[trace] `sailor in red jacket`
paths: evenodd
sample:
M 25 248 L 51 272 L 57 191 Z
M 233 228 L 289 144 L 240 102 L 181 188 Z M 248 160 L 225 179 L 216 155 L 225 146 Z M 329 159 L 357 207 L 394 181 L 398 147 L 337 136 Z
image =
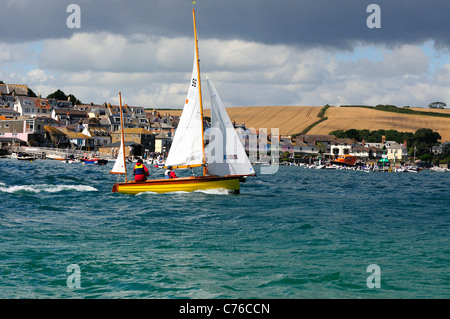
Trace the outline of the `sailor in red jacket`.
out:
M 135 181 L 138 182 L 142 181 L 146 181 L 147 177 L 148 175 L 149 177 L 149 172 L 147 168 L 143 164 L 143 163 L 142 159 L 138 159 L 138 160 L 134 168 Z
M 168 166 L 166 171 L 165 172 L 165 177 L 166 179 L 173 178 L 177 178 L 177 177 L 175 173 L 172 169 L 172 166 Z

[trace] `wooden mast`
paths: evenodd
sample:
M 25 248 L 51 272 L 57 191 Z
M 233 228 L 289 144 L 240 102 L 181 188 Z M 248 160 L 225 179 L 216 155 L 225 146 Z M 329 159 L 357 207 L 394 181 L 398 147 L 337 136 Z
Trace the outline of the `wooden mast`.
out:
M 121 140 L 122 146 L 123 160 L 125 173 L 125 182 L 127 182 L 127 176 L 126 163 L 125 150 L 124 131 L 123 118 L 122 103 L 121 96 L 121 92 L 119 92 L 119 100 L 120 110 L 121 128 Z
M 195 49 L 197 60 L 198 83 L 199 93 L 199 99 L 200 113 L 201 119 L 202 141 L 202 156 L 203 176 L 207 175 L 206 174 L 206 158 L 205 153 L 204 134 L 204 130 L 203 109 L 202 99 L 201 82 L 200 67 L 199 62 L 198 43 L 196 27 L 195 12 L 194 8 L 193 11 L 193 21 L 194 29 L 195 45 Z

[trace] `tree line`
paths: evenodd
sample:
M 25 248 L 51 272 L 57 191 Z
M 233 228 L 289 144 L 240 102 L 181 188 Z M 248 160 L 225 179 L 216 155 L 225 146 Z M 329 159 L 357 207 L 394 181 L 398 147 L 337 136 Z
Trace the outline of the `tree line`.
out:
M 428 128 L 420 128 L 415 133 L 409 132 L 400 132 L 396 130 L 386 130 L 382 129 L 371 131 L 367 129 L 359 130 L 355 129 L 343 130 L 336 130 L 328 133 L 339 138 L 349 138 L 359 142 L 380 143 L 384 135 L 386 141 L 394 141 L 398 143 L 403 143 L 406 141 L 408 152 L 411 156 L 415 153 L 417 157 L 429 162 L 434 159 L 449 160 L 450 158 L 450 147 L 444 147 L 442 155 L 434 156 L 431 147 L 440 145 L 439 141 L 441 138 L 440 134 Z

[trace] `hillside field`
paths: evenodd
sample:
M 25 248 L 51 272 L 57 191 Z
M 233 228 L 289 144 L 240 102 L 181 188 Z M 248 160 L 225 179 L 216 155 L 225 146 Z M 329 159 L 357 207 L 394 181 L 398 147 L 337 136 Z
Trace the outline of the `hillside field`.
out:
M 363 129 L 367 129 L 371 131 L 380 129 L 391 130 L 396 130 L 402 132 L 414 132 L 420 128 L 428 128 L 438 132 L 441 136 L 441 141 L 450 141 L 450 118 L 417 115 L 386 112 L 364 108 L 332 107 L 327 110 L 325 114 L 329 119 L 314 127 L 307 133 L 312 134 L 327 134 L 334 130 Z M 424 109 L 428 111 L 429 109 Z
M 441 142 L 450 141 L 450 118 L 437 117 L 395 113 L 356 107 L 329 107 L 325 114 L 328 119 L 318 124 L 308 131 L 308 134 L 328 134 L 334 130 L 362 129 L 375 130 L 381 129 L 402 131 L 414 133 L 418 128 L 429 128 L 438 132 L 442 137 Z M 231 120 L 239 124 L 244 124 L 249 128 L 253 128 L 257 129 L 262 128 L 279 128 L 280 135 L 288 135 L 299 133 L 311 124 L 319 120 L 317 116 L 322 107 L 314 106 L 257 106 L 255 107 L 236 107 L 226 108 Z M 450 113 L 450 109 L 437 109 L 411 108 L 412 110 L 445 113 Z M 177 116 L 181 115 L 181 110 L 166 110 L 172 115 Z M 204 116 L 210 116 L 210 109 L 205 109 Z M 160 112 L 165 113 L 162 109 Z

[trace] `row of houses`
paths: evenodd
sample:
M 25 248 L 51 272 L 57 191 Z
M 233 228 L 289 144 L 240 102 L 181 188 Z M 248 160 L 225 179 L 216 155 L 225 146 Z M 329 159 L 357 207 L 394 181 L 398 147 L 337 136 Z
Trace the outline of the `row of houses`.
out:
M 13 111 L 8 107 L 0 108 L 0 143 L 16 143 L 26 145 L 98 151 L 110 156 L 115 156 L 119 147 L 121 135 L 119 107 L 110 104 L 98 105 L 80 105 L 69 107 L 62 101 L 51 102 L 50 99 L 16 97 Z M 378 143 L 359 143 L 353 140 L 337 138 L 332 135 L 300 135 L 293 138 L 289 136 L 279 138 L 279 149 L 282 153 L 287 152 L 294 156 L 320 155 L 324 158 L 333 158 L 346 154 L 353 155 L 363 160 L 383 157 L 384 152 L 389 160 L 401 160 L 408 156 L 406 148 L 406 142 L 402 144 L 392 141 L 382 141 Z M 178 124 L 179 119 L 168 114 L 161 114 L 155 110 L 147 111 L 142 107 L 131 107 L 124 105 L 123 110 L 125 140 L 133 150 L 131 154 L 141 156 L 147 152 L 165 153 L 170 147 L 173 134 Z M 249 142 L 245 140 L 246 132 L 245 126 L 237 127 L 248 152 L 251 152 Z M 270 152 L 270 141 L 264 147 L 266 152 Z
M 7 146 L 12 144 L 34 146 L 77 149 L 102 152 L 112 155 L 115 150 L 121 135 L 120 110 L 119 106 L 108 103 L 101 105 L 90 104 L 73 106 L 70 101 L 63 101 L 49 98 L 33 97 L 27 97 L 28 88 L 23 85 L 16 85 L 0 84 L 0 146 Z M 146 110 L 142 107 L 123 105 L 124 132 L 125 138 L 132 150 L 129 154 L 141 156 L 145 153 L 162 153 L 168 150 L 175 129 L 179 119 L 169 114 L 162 114 L 156 110 Z
M 378 143 L 357 142 L 351 139 L 343 138 L 338 138 L 332 135 L 306 135 L 299 135 L 294 138 L 289 136 L 280 138 L 280 150 L 283 152 L 289 152 L 293 157 L 296 155 L 320 155 L 325 159 L 334 159 L 342 155 L 352 155 L 362 160 L 381 158 L 385 155 L 390 160 L 402 160 L 408 157 L 406 140 L 403 144 L 393 141 L 387 141 L 384 139 Z
M 0 92 L 0 114 L 9 118 L 26 117 L 30 118 L 43 117 L 50 117 L 65 125 L 69 125 L 76 124 L 87 119 L 94 118 L 99 119 L 101 125 L 111 131 L 117 131 L 120 127 L 120 121 L 119 106 L 104 103 L 103 105 L 95 105 L 92 103 L 88 105 L 75 105 L 74 107 L 70 101 L 61 101 L 53 99 L 49 99 L 26 97 L 15 97 L 15 102 L 11 105 L 9 101 L 7 104 L 5 99 L 10 99 L 10 96 L 2 96 Z M 169 130 L 176 126 L 177 119 L 167 114 L 162 115 L 154 110 L 150 112 L 142 107 L 123 105 L 124 128 L 143 128 L 149 130 L 157 129 L 162 130 Z

